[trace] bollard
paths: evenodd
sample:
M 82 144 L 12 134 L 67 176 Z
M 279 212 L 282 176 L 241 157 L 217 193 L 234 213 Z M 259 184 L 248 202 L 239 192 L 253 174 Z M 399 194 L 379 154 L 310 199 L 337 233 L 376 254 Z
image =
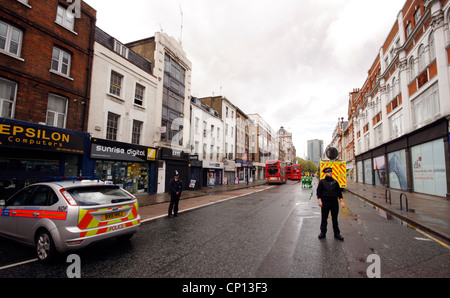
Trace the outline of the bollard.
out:
M 400 198 L 400 209 L 403 210 L 402 203 L 402 199 L 403 195 L 405 197 L 406 211 L 409 212 L 408 201 L 407 195 L 405 193 L 401 193 Z
M 389 204 L 392 205 L 391 198 L 391 193 L 389 189 L 386 189 L 385 192 L 385 201 L 387 204 L 388 197 L 388 193 L 389 195 Z

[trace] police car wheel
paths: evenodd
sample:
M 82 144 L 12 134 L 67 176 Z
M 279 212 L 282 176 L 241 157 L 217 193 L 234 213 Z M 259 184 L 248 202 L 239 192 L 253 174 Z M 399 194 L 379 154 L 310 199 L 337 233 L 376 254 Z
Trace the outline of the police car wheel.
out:
M 36 251 L 38 260 L 45 263 L 50 261 L 52 258 L 55 252 L 55 247 L 51 236 L 49 232 L 45 230 L 41 230 L 37 235 L 36 240 Z

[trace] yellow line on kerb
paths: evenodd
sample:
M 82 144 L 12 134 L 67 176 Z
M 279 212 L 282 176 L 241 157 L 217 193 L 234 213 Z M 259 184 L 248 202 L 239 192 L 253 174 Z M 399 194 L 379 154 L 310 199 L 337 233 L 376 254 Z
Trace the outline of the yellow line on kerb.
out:
M 411 228 L 412 228 L 418 232 L 429 238 L 445 247 L 448 249 L 450 249 L 450 246 L 443 242 L 422 231 L 416 227 L 413 226 L 409 224 L 406 224 Z

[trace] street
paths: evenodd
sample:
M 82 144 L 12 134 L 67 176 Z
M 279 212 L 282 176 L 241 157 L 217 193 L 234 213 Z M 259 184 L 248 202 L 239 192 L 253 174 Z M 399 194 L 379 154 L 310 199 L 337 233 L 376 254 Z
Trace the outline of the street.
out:
M 181 213 L 175 218 L 162 217 L 142 223 L 140 230 L 129 242 L 107 241 L 76 252 L 81 261 L 80 274 L 82 278 L 252 278 L 319 278 L 324 277 L 349 278 L 364 278 L 373 271 L 383 278 L 395 277 L 418 278 L 438 277 L 450 278 L 450 249 L 414 229 L 407 227 L 349 193 L 344 191 L 345 209 L 340 208 L 339 223 L 344 242 L 334 239 L 331 222 L 329 218 L 327 238 L 319 240 L 320 213 L 314 188 L 302 188 L 300 182 L 288 181 L 286 185 L 275 186 L 266 190 Z M 0 237 L 0 277 L 14 278 L 18 277 L 35 278 L 55 277 L 66 278 L 70 263 L 66 262 L 67 255 L 60 256 L 53 264 L 44 265 L 35 261 L 20 263 L 34 259 L 33 250 Z M 179 204 L 182 211 L 184 201 Z

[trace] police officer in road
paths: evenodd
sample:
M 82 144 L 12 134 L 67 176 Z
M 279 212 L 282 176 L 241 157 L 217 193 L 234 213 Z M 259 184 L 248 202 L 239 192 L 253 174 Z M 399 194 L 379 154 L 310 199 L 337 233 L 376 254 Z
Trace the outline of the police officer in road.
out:
M 321 224 L 320 228 L 321 232 L 317 238 L 321 239 L 325 238 L 327 230 L 327 221 L 329 212 L 331 211 L 332 221 L 334 234 L 335 238 L 342 241 L 344 239 L 340 234 L 338 223 L 339 201 L 340 199 L 341 207 L 345 207 L 342 194 L 342 190 L 338 182 L 332 176 L 332 168 L 327 167 L 324 171 L 326 177 L 319 182 L 317 189 L 317 196 L 319 204 L 321 208 Z
M 175 171 L 174 176 L 174 177 L 169 183 L 169 193 L 171 197 L 171 200 L 169 206 L 168 213 L 168 217 L 171 218 L 172 216 L 172 209 L 173 211 L 173 216 L 178 216 L 178 206 L 181 194 L 183 190 L 183 182 L 179 179 L 179 175 L 178 171 Z

